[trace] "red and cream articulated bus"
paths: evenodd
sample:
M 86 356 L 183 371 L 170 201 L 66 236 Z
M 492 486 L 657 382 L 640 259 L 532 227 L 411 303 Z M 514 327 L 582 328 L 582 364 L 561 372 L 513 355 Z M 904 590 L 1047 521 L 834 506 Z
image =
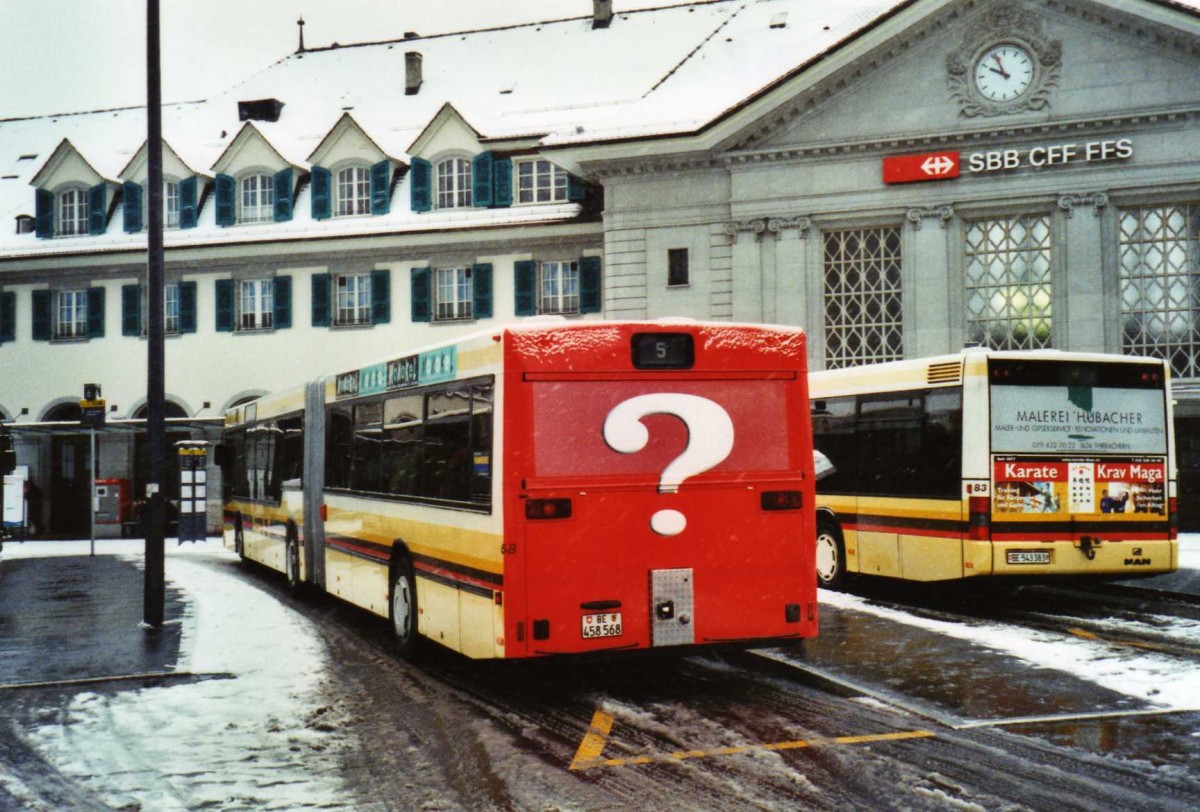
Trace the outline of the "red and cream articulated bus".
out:
M 817 573 L 821 586 L 837 588 L 848 574 L 860 573 L 918 581 L 944 581 L 985 576 L 1085 576 L 1125 578 L 1171 572 L 1177 568 L 1176 475 L 1167 365 L 1156 359 L 1050 351 L 1006 352 L 971 349 L 955 355 L 834 370 L 810 374 L 814 443 L 833 468 L 818 483 Z
M 472 658 L 500 658 L 712 644 L 754 644 L 816 635 L 814 480 L 803 332 L 786 328 L 672 322 L 557 322 L 504 327 L 348 370 L 228 411 L 223 454 L 227 485 L 225 540 L 241 555 L 285 573 L 293 585 L 309 584 L 390 620 L 402 651 L 427 638 Z

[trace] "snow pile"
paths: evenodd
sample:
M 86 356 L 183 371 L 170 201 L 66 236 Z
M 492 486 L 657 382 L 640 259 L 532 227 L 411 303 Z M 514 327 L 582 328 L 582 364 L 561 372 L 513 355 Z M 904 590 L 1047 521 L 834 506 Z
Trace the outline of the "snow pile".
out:
M 155 688 L 88 691 L 72 698 L 55 721 L 30 732 L 29 739 L 53 765 L 114 807 L 162 810 L 216 808 L 303 810 L 338 806 L 341 784 L 337 774 L 338 759 L 326 755 L 343 741 L 322 723 L 321 687 L 327 667 L 325 652 L 310 623 L 266 593 L 218 571 L 223 561 L 234 557 L 216 542 L 167 549 L 166 574 L 169 584 L 183 591 L 186 605 L 178 670 L 203 676 L 196 683 L 172 679 Z M 88 542 L 10 545 L 3 556 L 87 554 Z M 140 562 L 143 543 L 103 541 L 96 544 L 100 554 L 118 553 Z

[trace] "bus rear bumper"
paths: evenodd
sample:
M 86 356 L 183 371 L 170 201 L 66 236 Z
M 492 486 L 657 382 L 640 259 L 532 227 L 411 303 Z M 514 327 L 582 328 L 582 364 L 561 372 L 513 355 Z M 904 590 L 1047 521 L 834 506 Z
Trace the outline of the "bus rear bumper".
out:
M 1133 577 L 1174 572 L 1178 565 L 1178 542 L 1174 540 L 1112 540 L 1100 539 L 1051 541 L 991 541 L 992 575 L 1095 575 L 1113 577 Z

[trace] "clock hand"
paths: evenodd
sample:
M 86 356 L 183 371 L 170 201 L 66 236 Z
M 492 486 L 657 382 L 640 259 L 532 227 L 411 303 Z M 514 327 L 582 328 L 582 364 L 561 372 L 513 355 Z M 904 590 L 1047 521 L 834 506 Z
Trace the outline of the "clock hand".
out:
M 1008 74 L 1002 70 L 988 66 L 988 70 L 1001 76 L 1006 79 L 1012 78 Z
M 1004 69 L 1000 56 L 997 54 L 993 54 L 993 59 L 996 63 L 998 69 L 991 69 L 995 72 L 1007 79 L 1011 78 L 1009 74 Z

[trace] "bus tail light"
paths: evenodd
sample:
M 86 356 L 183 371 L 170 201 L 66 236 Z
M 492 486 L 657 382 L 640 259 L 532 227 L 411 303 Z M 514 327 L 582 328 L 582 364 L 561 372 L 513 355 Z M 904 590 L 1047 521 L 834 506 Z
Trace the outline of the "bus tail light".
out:
M 556 519 L 563 519 L 570 518 L 572 514 L 572 501 L 566 497 L 557 499 L 530 499 L 525 502 L 525 518 L 531 520 Z
M 1168 498 L 1168 539 L 1175 540 L 1178 536 L 1178 514 L 1177 497 L 1172 496 Z
M 990 498 L 985 496 L 971 496 L 969 500 L 969 516 L 968 539 L 978 541 L 985 541 L 990 540 Z
M 785 490 L 783 491 L 766 491 L 762 492 L 760 501 L 761 507 L 764 511 L 774 511 L 797 510 L 802 507 L 802 492 L 793 490 Z

